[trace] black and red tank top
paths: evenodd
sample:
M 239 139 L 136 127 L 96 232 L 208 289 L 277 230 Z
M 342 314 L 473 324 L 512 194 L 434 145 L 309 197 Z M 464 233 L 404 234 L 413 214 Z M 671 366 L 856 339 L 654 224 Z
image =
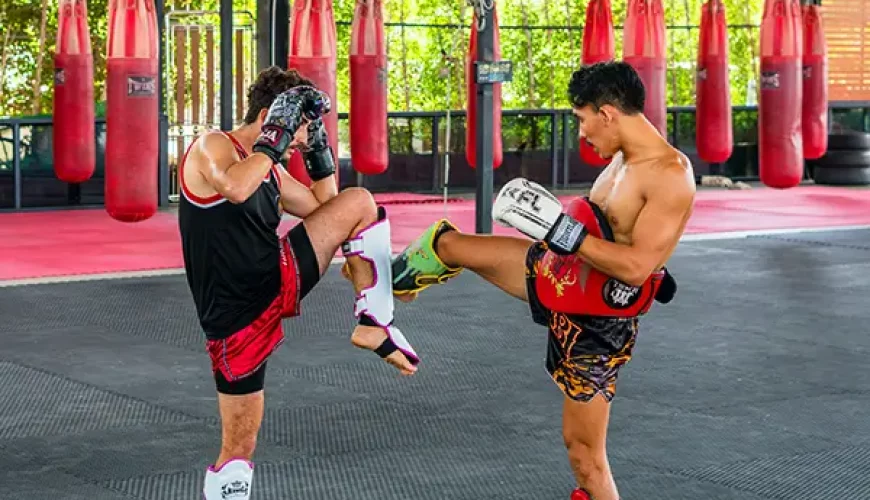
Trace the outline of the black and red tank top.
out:
M 184 183 L 183 168 L 193 142 L 184 155 L 178 169 L 178 176 L 181 193 L 179 204 L 179 224 L 186 275 L 202 327 L 208 339 L 221 339 L 249 325 L 263 313 L 280 292 L 281 282 L 279 241 L 277 231 L 281 219 L 280 196 L 280 178 L 274 166 L 254 193 L 243 203 L 233 204 L 219 194 L 204 198 L 193 194 Z M 233 143 L 241 160 L 249 155 L 244 147 L 230 134 L 224 133 Z

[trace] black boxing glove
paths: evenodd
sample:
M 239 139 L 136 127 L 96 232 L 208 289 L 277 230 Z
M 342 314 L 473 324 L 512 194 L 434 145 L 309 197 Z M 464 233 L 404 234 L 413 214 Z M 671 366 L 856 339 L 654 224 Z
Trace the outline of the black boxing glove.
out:
M 333 175 L 336 171 L 336 167 L 332 150 L 328 142 L 328 134 L 321 118 L 309 123 L 307 131 L 308 137 L 306 148 L 302 155 L 307 172 L 312 181 L 317 181 Z
M 296 132 L 302 124 L 304 119 L 313 120 L 319 119 L 322 114 L 329 112 L 331 104 L 327 95 L 310 86 L 298 86 L 285 91 L 277 97 L 270 107 L 259 136 L 252 148 L 254 152 L 261 152 L 270 157 L 274 163 L 279 163 L 292 142 Z
M 677 291 L 677 284 L 674 278 L 668 270 L 667 268 L 664 268 L 664 276 L 657 292 L 655 296 L 655 300 L 661 303 L 667 304 L 673 299 Z

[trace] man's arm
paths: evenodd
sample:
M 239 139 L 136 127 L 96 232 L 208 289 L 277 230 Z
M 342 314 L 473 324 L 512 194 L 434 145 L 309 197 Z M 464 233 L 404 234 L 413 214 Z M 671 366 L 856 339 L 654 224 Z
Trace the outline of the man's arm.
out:
M 199 150 L 205 161 L 201 162 L 200 172 L 216 191 L 233 203 L 243 203 L 254 193 L 273 164 L 277 163 L 294 141 L 295 134 L 306 119 L 318 118 L 329 105 L 323 94 L 312 87 L 300 86 L 279 94 L 271 104 L 259 136 L 253 146 L 254 153 L 242 161 L 237 161 L 232 143 L 222 134 L 217 132 L 207 134 L 200 143 Z
M 308 188 L 293 177 L 278 163 L 278 170 L 281 177 L 280 200 L 282 208 L 285 212 L 299 218 L 304 218 L 337 194 L 337 182 L 334 175 L 315 182 Z
M 329 140 L 323 119 L 319 119 L 308 122 L 307 131 L 307 148 L 301 153 L 309 177 L 312 181 L 311 189 L 316 199 L 322 204 L 337 195 L 338 189 L 335 160 L 332 149 L 329 145 Z
M 333 174 L 328 177 L 322 179 L 318 181 L 313 181 L 310 189 L 314 196 L 320 204 L 324 204 L 338 194 L 338 182 L 335 174 Z
M 209 132 L 197 142 L 197 153 L 201 155 L 204 161 L 198 162 L 200 172 L 211 186 L 221 195 L 232 203 L 244 203 L 257 189 L 273 164 L 272 159 L 261 153 L 255 153 L 238 162 L 233 143 L 226 136 L 219 132 Z
M 313 191 L 298 181 L 285 170 L 281 164 L 277 164 L 277 169 L 281 178 L 280 191 L 280 201 L 282 209 L 287 213 L 296 217 L 302 218 L 306 217 L 320 206 L 321 202 L 317 198 Z
M 681 235 L 681 227 L 685 218 L 692 208 L 694 197 L 694 185 L 689 183 L 682 165 L 676 165 L 656 172 L 654 176 L 655 182 L 649 186 L 646 193 L 646 202 L 639 214 L 634 226 L 631 245 L 618 244 L 590 236 L 586 237 L 577 252 L 585 261 L 600 271 L 633 286 L 640 286 L 661 263 Z

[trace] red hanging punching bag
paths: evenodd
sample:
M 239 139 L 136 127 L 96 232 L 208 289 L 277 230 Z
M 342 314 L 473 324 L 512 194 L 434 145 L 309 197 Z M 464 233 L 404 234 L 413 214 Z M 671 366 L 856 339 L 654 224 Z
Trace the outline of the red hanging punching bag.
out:
M 329 141 L 337 166 L 338 142 L 338 109 L 336 75 L 336 30 L 334 20 L 332 0 L 295 0 L 291 14 L 288 67 L 296 70 L 304 77 L 313 82 L 318 89 L 327 93 L 332 102 L 332 111 L 323 117 L 324 124 L 329 137 Z M 288 166 L 289 173 L 306 186 L 311 183 L 299 152 L 291 156 Z
M 822 23 L 821 6 L 816 4 L 811 4 L 803 6 L 803 86 L 802 127 L 803 153 L 805 159 L 817 159 L 824 155 L 827 150 L 828 131 L 827 58 L 827 47 Z
M 645 87 L 646 98 L 644 115 L 666 138 L 667 130 L 666 83 L 666 45 L 664 11 L 661 0 L 629 0 L 624 25 L 623 60 L 637 71 Z
M 615 52 L 615 40 L 610 0 L 592 0 L 587 4 L 582 50 L 582 64 L 586 65 L 613 60 Z M 601 158 L 587 142 L 581 139 L 579 148 L 581 160 L 587 165 L 600 167 L 608 164 L 609 160 Z
M 350 67 L 350 115 L 349 119 L 351 162 L 357 172 L 367 175 L 381 174 L 387 169 L 389 157 L 387 119 L 388 101 L 386 44 L 384 38 L 383 4 L 381 0 L 360 0 L 357 4 L 353 18 L 349 61 Z
M 759 140 L 759 178 L 766 186 L 777 188 L 794 187 L 800 183 L 804 167 L 801 123 L 802 81 L 801 77 L 802 47 L 800 6 L 794 0 L 766 0 L 760 31 L 761 46 L 760 55 L 761 76 L 758 118 Z
M 733 144 L 732 116 L 728 62 L 728 37 L 725 12 L 722 0 L 709 0 L 702 7 L 696 75 L 696 145 L 699 157 L 704 161 L 710 163 L 723 163 L 731 156 Z
M 474 77 L 474 63 L 477 59 L 477 31 L 478 19 L 475 13 L 473 16 L 470 41 L 466 59 L 467 106 L 466 111 L 466 161 L 472 168 L 476 168 L 476 131 L 477 93 Z M 492 84 L 493 90 L 493 121 L 492 125 L 493 143 L 493 169 L 500 168 L 503 159 L 502 142 L 502 129 L 501 125 L 502 113 L 502 83 Z M 493 2 L 493 60 L 501 60 L 499 29 L 497 11 Z
M 53 112 L 53 160 L 55 174 L 59 180 L 69 183 L 81 183 L 91 178 L 95 169 L 95 130 L 94 113 L 93 60 L 85 0 L 61 0 L 58 9 L 59 14 L 56 43 Z
M 158 193 L 157 185 L 158 169 L 158 99 L 157 88 L 158 78 L 157 27 L 153 0 L 112 0 L 109 9 L 107 72 L 107 97 L 105 175 L 105 203 L 107 212 L 115 219 L 126 222 L 135 222 L 149 218 L 156 212 Z

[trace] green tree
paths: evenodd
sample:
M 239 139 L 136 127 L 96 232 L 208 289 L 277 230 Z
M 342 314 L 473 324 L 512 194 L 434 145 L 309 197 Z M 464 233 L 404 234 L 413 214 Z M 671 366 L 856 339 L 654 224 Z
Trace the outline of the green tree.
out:
M 463 0 L 448 2 L 437 0 L 389 0 L 385 5 L 387 22 L 413 25 L 386 27 L 389 64 L 389 109 L 394 110 L 427 110 L 460 109 L 465 107 L 465 60 L 468 48 L 472 11 Z M 586 0 L 496 0 L 499 18 L 502 58 L 514 61 L 514 80 L 503 86 L 503 108 L 568 107 L 565 89 L 571 72 L 579 67 Z M 35 82 L 39 32 L 40 0 L 4 0 L 0 5 L 0 21 L 2 27 L 0 54 L 7 54 L 0 91 L 0 115 L 29 114 L 33 107 L 34 90 L 38 85 L 42 90 L 38 110 L 50 113 L 53 93 L 52 69 L 57 23 L 57 1 L 49 1 L 46 44 L 40 80 Z M 690 106 L 694 104 L 694 74 L 701 3 L 684 0 L 666 1 L 668 58 L 668 106 Z M 731 101 L 736 105 L 745 104 L 757 78 L 758 28 L 730 27 Z M 337 23 L 337 74 L 339 111 L 347 111 L 349 88 L 348 55 L 355 0 L 334 0 L 334 12 Z M 94 60 L 96 99 L 102 100 L 105 84 L 105 60 L 107 29 L 107 0 L 89 0 L 88 5 Z M 724 0 L 729 25 L 757 25 L 760 21 L 763 0 Z M 613 0 L 613 14 L 616 25 L 616 57 L 622 54 L 622 25 L 627 0 Z M 167 0 L 169 10 L 174 7 L 218 11 L 218 0 Z M 235 9 L 255 13 L 256 0 L 234 0 Z M 217 24 L 217 16 L 206 16 L 200 21 Z M 171 55 L 167 60 L 171 78 L 174 73 Z M 553 29 L 537 29 L 541 26 L 553 26 Z M 245 57 L 255 57 L 252 49 Z
M 36 67 L 39 51 L 39 38 L 41 10 L 41 0 L 3 0 L 0 4 L 0 33 L 0 57 L 6 53 L 0 84 L 0 116 L 11 116 L 31 114 L 34 104 L 35 89 L 39 87 L 41 91 L 39 102 L 36 106 L 37 113 L 50 113 L 52 108 L 53 90 L 53 56 L 56 50 L 58 15 L 58 0 L 48 1 L 45 45 L 39 82 L 34 81 L 37 73 Z M 88 18 L 94 61 L 94 73 L 95 97 L 98 102 L 104 100 L 106 73 L 106 57 L 108 30 L 108 0 L 87 0 Z M 186 8 L 218 11 L 219 0 L 198 0 L 175 3 Z M 255 12 L 256 0 L 234 0 L 234 9 Z M 167 0 L 167 5 L 172 5 L 171 0 Z

